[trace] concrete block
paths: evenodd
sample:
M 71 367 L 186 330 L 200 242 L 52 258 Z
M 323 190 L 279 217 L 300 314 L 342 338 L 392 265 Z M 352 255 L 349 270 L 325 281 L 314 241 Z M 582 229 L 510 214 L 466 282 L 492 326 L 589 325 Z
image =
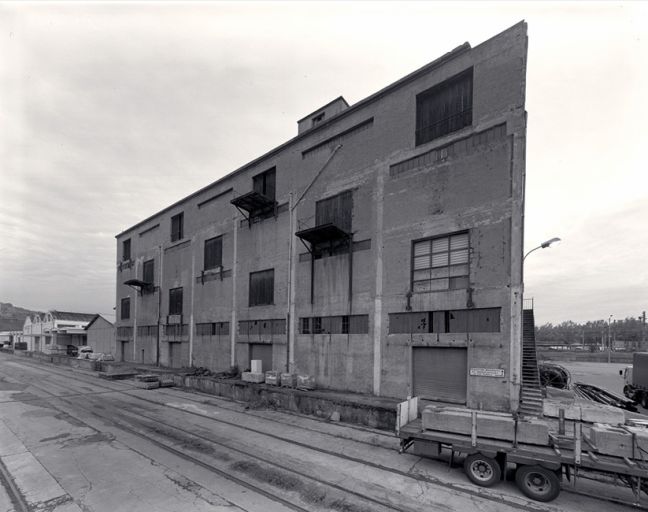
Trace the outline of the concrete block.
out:
M 633 458 L 642 458 L 640 450 L 648 450 L 648 430 L 642 428 L 628 427 L 628 430 L 604 424 L 595 424 L 590 430 L 590 439 L 597 449 L 597 453 L 622 457 Z M 636 444 L 633 452 L 633 445 L 636 441 Z M 633 442 L 633 434 L 635 439 Z
M 296 386 L 297 382 L 297 376 L 296 374 L 288 373 L 281 373 L 280 383 L 281 387 L 290 387 L 292 388 Z
M 544 399 L 543 402 L 543 415 L 548 417 L 559 418 L 559 410 L 563 408 L 565 419 L 579 421 L 581 420 L 581 408 L 573 403 L 563 402 Z
M 278 386 L 280 383 L 280 372 L 274 371 L 266 371 L 265 374 L 265 383 L 271 385 Z
M 263 372 L 262 365 L 262 360 L 251 360 L 251 373 L 261 373 Z
M 422 424 L 425 429 L 468 435 L 472 434 L 472 410 L 468 409 L 448 408 L 440 408 L 428 406 L 422 412 Z M 478 437 L 513 441 L 515 434 L 515 423 L 511 415 L 480 411 L 476 411 L 476 429 Z
M 159 380 L 159 376 L 152 374 L 140 374 L 135 377 L 137 381 L 144 382 L 155 382 Z
M 307 375 L 297 375 L 297 383 L 296 385 L 297 389 L 306 390 L 311 390 L 315 389 L 315 380 L 313 376 Z
M 162 388 L 175 386 L 174 380 L 172 379 L 167 379 L 169 378 L 165 379 L 161 379 L 159 382 L 159 386 Z
M 249 372 L 243 372 L 242 375 L 242 380 L 246 382 L 257 383 L 263 383 L 265 380 L 265 374 L 261 373 Z
M 150 390 L 151 389 L 156 389 L 160 387 L 160 382 L 156 380 L 157 381 L 151 382 L 134 381 L 133 384 L 136 387 L 142 389 Z
M 517 426 L 517 439 L 518 443 L 537 445 L 548 446 L 549 442 L 549 426 L 547 422 L 537 418 L 532 418 L 527 420 L 519 420 Z
M 582 421 L 592 423 L 601 423 L 613 425 L 621 425 L 625 423 L 625 415 L 623 410 L 612 406 L 608 406 L 601 404 L 592 403 L 591 405 L 581 405 L 581 415 Z

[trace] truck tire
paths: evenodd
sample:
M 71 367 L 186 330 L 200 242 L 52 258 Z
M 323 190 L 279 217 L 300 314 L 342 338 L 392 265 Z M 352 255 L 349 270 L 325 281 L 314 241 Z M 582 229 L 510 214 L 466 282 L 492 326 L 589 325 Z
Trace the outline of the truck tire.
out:
M 648 408 L 648 393 L 647 393 L 644 391 L 642 391 L 641 394 L 641 400 L 640 400 L 642 408 Z
M 629 385 L 625 385 L 623 389 L 623 395 L 630 399 L 634 399 L 634 394 L 631 387 Z
M 501 479 L 501 469 L 499 464 L 495 459 L 478 453 L 467 456 L 464 462 L 464 470 L 469 479 L 475 484 L 484 487 L 490 487 L 496 484 Z
M 523 465 L 518 467 L 515 476 L 516 485 L 526 496 L 537 501 L 546 502 L 554 500 L 560 494 L 560 480 L 556 472 L 538 465 Z

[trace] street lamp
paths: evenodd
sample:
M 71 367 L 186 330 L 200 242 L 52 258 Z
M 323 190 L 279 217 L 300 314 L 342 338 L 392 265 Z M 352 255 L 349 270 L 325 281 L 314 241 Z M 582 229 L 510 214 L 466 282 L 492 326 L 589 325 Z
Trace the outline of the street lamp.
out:
M 524 255 L 523 260 L 524 261 L 528 255 L 538 249 L 542 249 L 550 247 L 552 244 L 557 243 L 561 241 L 561 239 L 557 237 L 554 237 L 544 242 L 538 246 L 532 249 Z

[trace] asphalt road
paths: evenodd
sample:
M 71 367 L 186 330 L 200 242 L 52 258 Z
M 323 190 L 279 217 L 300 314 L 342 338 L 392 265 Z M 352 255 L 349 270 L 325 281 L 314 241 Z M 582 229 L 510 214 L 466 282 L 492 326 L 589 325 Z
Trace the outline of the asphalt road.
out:
M 446 462 L 421 458 L 407 453 L 399 456 L 397 439 L 390 433 L 277 411 L 248 409 L 245 404 L 175 389 L 141 390 L 128 381 L 106 381 L 89 372 L 48 365 L 0 353 L 0 490 L 0 510 L 4 511 L 93 512 L 260 511 L 412 512 L 416 511 L 555 512 L 561 511 L 620 512 L 626 508 L 591 497 L 596 489 L 583 488 L 584 496 L 565 490 L 551 505 L 528 501 L 509 481 L 488 490 L 470 484 L 458 465 L 449 469 Z

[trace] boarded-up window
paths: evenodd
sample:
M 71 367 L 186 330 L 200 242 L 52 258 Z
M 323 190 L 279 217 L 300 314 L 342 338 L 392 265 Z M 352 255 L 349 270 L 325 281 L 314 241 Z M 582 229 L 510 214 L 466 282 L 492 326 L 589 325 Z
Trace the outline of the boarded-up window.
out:
M 122 261 L 126 261 L 130 260 L 131 254 L 131 239 L 127 239 L 122 242 Z
M 171 242 L 179 240 L 183 238 L 184 234 L 183 224 L 184 216 L 183 212 L 171 217 Z
M 467 288 L 469 284 L 469 236 L 467 232 L 438 237 L 415 241 L 412 248 L 412 292 L 425 292 Z
M 183 311 L 183 287 L 171 289 L 169 291 L 169 315 L 181 315 Z
M 249 284 L 249 306 L 270 305 L 274 304 L 274 269 L 270 269 L 262 271 L 250 273 Z
M 204 270 L 213 269 L 222 266 L 222 236 L 217 237 L 206 240 L 204 246 Z
M 122 320 L 129 319 L 130 317 L 130 298 L 124 298 L 122 299 L 121 300 L 121 318 Z
M 144 262 L 143 265 L 143 282 L 153 285 L 154 283 L 154 260 L 152 259 Z
M 271 169 L 253 177 L 253 191 L 261 194 L 274 201 L 276 197 L 276 168 Z
M 352 191 L 348 190 L 329 198 L 317 201 L 316 206 L 316 225 L 319 226 L 330 223 L 335 225 L 339 228 L 346 232 L 351 232 L 352 228 Z
M 416 99 L 417 103 L 416 122 L 416 145 L 420 145 L 463 128 L 472 125 L 473 68 L 469 69 L 418 95 Z

